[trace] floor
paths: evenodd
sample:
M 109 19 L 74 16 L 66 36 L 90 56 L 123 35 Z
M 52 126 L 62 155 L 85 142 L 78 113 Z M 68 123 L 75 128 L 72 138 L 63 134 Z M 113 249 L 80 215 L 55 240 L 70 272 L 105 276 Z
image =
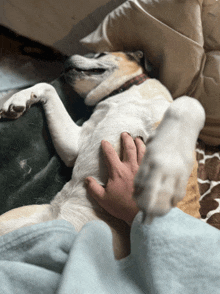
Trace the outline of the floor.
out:
M 18 35 L 4 27 L 0 25 L 0 105 L 14 93 L 20 89 L 33 85 L 39 82 L 50 82 L 59 76 L 63 70 L 63 63 L 66 57 L 61 54 L 57 51 L 53 49 Z

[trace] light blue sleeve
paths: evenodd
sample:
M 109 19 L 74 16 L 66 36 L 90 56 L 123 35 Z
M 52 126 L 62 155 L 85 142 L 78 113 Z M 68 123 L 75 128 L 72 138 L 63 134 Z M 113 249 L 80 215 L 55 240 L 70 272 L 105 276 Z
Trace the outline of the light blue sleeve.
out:
M 192 294 L 201 293 L 205 294 L 216 293 L 220 293 L 220 232 L 215 228 L 205 223 L 186 214 L 177 208 L 173 208 L 166 216 L 155 218 L 150 225 L 141 225 L 142 213 L 138 214 L 132 226 L 131 241 L 131 245 L 132 255 L 138 265 L 139 277 L 139 282 L 146 293 L 173 294 Z

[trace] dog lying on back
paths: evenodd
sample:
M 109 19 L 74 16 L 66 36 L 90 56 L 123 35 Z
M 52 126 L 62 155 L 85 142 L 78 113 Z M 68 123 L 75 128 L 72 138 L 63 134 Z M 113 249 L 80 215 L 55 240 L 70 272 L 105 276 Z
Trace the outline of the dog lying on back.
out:
M 54 198 L 49 205 L 35 205 L 31 208 L 27 207 L 8 212 L 0 217 L 0 236 L 21 227 L 55 219 L 64 219 L 70 222 L 79 231 L 85 223 L 96 219 L 104 220 L 111 227 L 113 234 L 113 245 L 116 258 L 122 258 L 128 254 L 129 230 L 124 222 L 111 216 L 103 209 L 88 195 L 84 185 L 85 178 L 91 176 L 100 184 L 104 186 L 107 181 L 107 171 L 100 150 L 100 144 L 103 139 L 111 143 L 119 155 L 120 153 L 120 136 L 122 132 L 128 132 L 134 140 L 139 135 L 145 143 L 149 140 L 148 148 L 135 180 L 135 191 L 134 196 L 139 207 L 144 213 L 147 219 L 167 213 L 174 205 L 184 197 L 187 183 L 192 167 L 195 144 L 199 133 L 204 123 L 204 111 L 200 104 L 194 99 L 187 97 L 181 97 L 174 102 L 168 90 L 158 81 L 147 77 L 139 61 L 144 55 L 140 51 L 133 53 L 100 53 L 91 58 L 74 55 L 65 64 L 65 79 L 84 100 L 86 104 L 96 106 L 90 118 L 80 127 L 73 122 L 54 88 L 49 84 L 41 83 L 13 95 L 3 106 L 1 113 L 2 117 L 17 119 L 34 103 L 42 102 L 53 143 L 58 154 L 67 166 L 74 166 L 71 179 Z M 19 219 L 19 213 L 25 216 Z

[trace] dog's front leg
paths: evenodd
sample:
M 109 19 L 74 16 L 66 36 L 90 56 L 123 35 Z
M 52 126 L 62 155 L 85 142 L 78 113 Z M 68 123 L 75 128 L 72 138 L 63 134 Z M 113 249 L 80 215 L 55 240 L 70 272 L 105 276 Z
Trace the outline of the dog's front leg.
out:
M 45 113 L 49 129 L 56 151 L 67 166 L 73 166 L 76 157 L 78 153 L 78 140 L 80 133 L 81 128 L 75 124 L 67 112 L 54 87 L 49 84 L 44 83 L 40 83 L 32 87 L 21 91 L 17 93 L 4 103 L 3 107 L 0 113 L 4 117 L 15 119 L 19 118 L 31 105 L 36 103 L 41 102 L 44 108 Z
M 144 211 L 144 217 L 149 220 L 156 216 L 160 216 L 165 214 L 185 196 L 188 179 L 192 170 L 195 148 L 195 146 L 199 133 L 204 125 L 205 117 L 204 109 L 198 101 L 192 98 L 186 97 L 181 97 L 173 102 L 166 112 L 162 121 L 152 138 L 147 145 L 147 151 L 137 174 L 135 181 L 135 191 L 134 196 L 140 209 Z

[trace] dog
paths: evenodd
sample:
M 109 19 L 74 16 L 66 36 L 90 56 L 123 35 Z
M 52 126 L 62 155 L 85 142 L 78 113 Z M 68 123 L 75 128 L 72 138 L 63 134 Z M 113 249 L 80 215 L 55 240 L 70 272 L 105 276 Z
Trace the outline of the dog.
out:
M 54 87 L 49 84 L 41 83 L 17 93 L 4 103 L 1 113 L 2 117 L 18 119 L 31 105 L 42 102 L 52 140 L 58 154 L 67 166 L 74 167 L 71 179 L 48 205 L 36 205 L 24 207 L 7 212 L 0 217 L 0 236 L 21 227 L 55 219 L 64 219 L 73 224 L 78 232 L 90 220 L 104 220 L 111 228 L 113 235 L 113 246 L 116 260 L 129 255 L 129 227 L 121 220 L 117 219 L 110 215 L 95 202 L 87 193 L 84 183 L 86 177 L 91 176 L 100 184 L 104 186 L 107 181 L 107 172 L 100 148 L 103 139 L 111 143 L 119 155 L 120 153 L 120 136 L 123 131 L 129 133 L 133 139 L 140 136 L 148 147 L 135 180 L 135 191 L 134 196 L 139 207 L 147 219 L 167 213 L 174 205 L 184 197 L 187 183 L 193 164 L 193 154 L 198 135 L 204 124 L 205 116 L 204 111 L 199 102 L 194 99 L 185 96 L 173 101 L 171 94 L 158 80 L 148 77 L 141 63 L 143 52 L 131 52 L 96 53 L 93 58 L 74 55 L 65 63 L 65 79 L 84 100 L 86 105 L 95 106 L 93 114 L 81 127 L 75 124 L 64 107 Z

